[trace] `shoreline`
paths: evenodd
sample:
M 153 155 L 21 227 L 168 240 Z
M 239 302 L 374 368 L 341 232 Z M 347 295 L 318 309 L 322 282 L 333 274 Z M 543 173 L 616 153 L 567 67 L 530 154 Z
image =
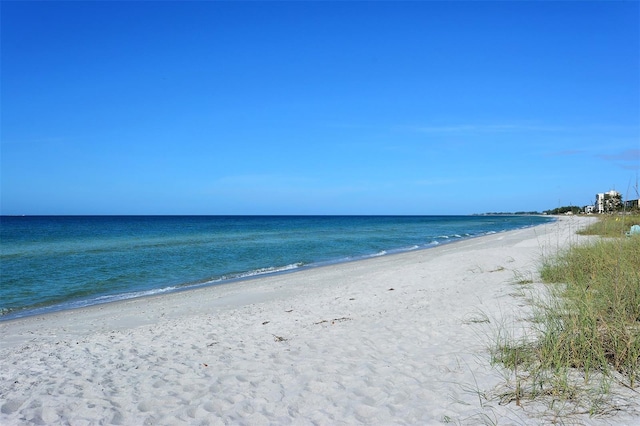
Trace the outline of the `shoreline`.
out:
M 487 349 L 496 322 L 522 327 L 529 313 L 524 300 L 515 295 L 517 277 L 524 276 L 539 284 L 538 269 L 541 257 L 549 256 L 568 245 L 589 239 L 574 233 L 591 219 L 568 216 L 547 224 L 465 240 L 432 248 L 256 278 L 251 280 L 117 302 L 0 322 L 0 421 L 6 424 L 40 423 L 183 424 L 438 424 L 452 422 L 475 424 L 487 418 L 520 424 L 540 424 L 533 403 L 518 407 L 491 399 L 479 400 L 479 395 L 491 395 L 505 378 L 489 363 Z M 619 413 L 615 422 L 631 424 L 639 419 Z M 578 422 L 585 424 L 608 424 L 584 415 Z
M 361 261 L 384 256 L 400 255 L 411 252 L 425 250 L 430 250 L 441 246 L 463 242 L 470 239 L 480 238 L 496 234 L 534 227 L 539 225 L 532 225 L 509 230 L 487 232 L 479 235 L 458 236 L 454 239 L 447 237 L 440 241 L 435 240 L 427 244 L 420 246 L 384 249 L 380 252 L 360 255 L 350 257 L 319 261 L 307 264 L 297 263 L 281 266 L 274 266 L 267 268 L 237 273 L 237 276 L 224 276 L 219 278 L 184 284 L 175 284 L 155 289 L 131 291 L 126 293 L 98 295 L 88 299 L 78 299 L 40 307 L 21 309 L 13 309 L 0 317 L 0 323 L 36 316 L 48 315 L 60 312 L 77 310 L 107 304 L 141 298 L 152 297 L 159 295 L 167 295 L 184 291 L 190 291 L 202 288 L 213 287 L 264 278 L 279 275 L 302 272 L 312 269 L 332 266 Z M 555 222 L 557 218 L 547 223 L 548 224 Z
M 551 226 L 561 218 L 544 224 L 529 226 L 512 230 L 493 232 L 478 236 L 463 237 L 450 241 L 440 242 L 436 245 L 409 250 L 387 253 L 380 255 L 369 255 L 348 260 L 321 262 L 317 264 L 310 264 L 294 269 L 287 269 L 280 271 L 243 277 L 225 279 L 218 282 L 206 282 L 194 285 L 178 286 L 170 290 L 157 289 L 154 293 L 74 307 L 58 309 L 53 308 L 45 311 L 13 318 L 0 319 L 0 331 L 3 325 L 33 319 L 34 322 L 46 321 L 55 317 L 62 317 L 71 320 L 74 313 L 79 313 L 90 316 L 95 315 L 97 311 L 110 310 L 125 307 L 126 310 L 130 305 L 145 306 L 145 300 L 152 304 L 151 300 L 158 298 L 170 298 L 181 293 L 200 292 L 206 293 L 210 292 L 219 292 L 221 298 L 226 297 L 227 293 L 245 293 L 249 295 L 254 288 L 250 284 L 263 280 L 275 280 L 279 277 L 297 274 L 301 274 L 320 269 L 338 268 L 352 264 L 357 264 L 384 258 L 408 255 L 428 251 L 435 251 L 460 244 L 513 232 L 531 229 L 541 226 Z M 243 286 L 237 289 L 227 289 L 227 286 Z M 261 287 L 254 289 L 258 292 L 262 291 Z M 148 308 L 153 310 L 153 305 Z

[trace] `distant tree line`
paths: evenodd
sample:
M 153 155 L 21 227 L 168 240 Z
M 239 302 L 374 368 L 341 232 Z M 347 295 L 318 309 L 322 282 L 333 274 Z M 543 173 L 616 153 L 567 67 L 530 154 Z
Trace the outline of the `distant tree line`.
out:
M 540 215 L 541 213 L 537 211 L 520 211 L 516 212 L 494 212 L 478 213 L 472 215 L 474 216 L 489 216 L 520 215 Z
M 486 216 L 513 215 L 538 215 L 542 214 L 549 215 L 578 214 L 587 213 L 589 212 L 598 213 L 596 206 L 578 206 L 570 205 L 568 206 L 563 206 L 548 210 L 543 211 L 542 213 L 535 211 L 500 212 L 490 212 L 475 214 L 474 215 Z M 640 206 L 637 199 L 624 202 L 620 194 L 611 195 L 605 193 L 602 202 L 602 213 L 606 213 L 610 214 L 623 211 L 630 212 L 640 212 Z
M 570 213 L 574 214 L 578 214 L 584 211 L 585 210 L 581 207 L 577 206 L 562 206 L 564 207 L 560 207 L 553 209 L 544 211 L 545 214 L 552 215 L 557 215 Z

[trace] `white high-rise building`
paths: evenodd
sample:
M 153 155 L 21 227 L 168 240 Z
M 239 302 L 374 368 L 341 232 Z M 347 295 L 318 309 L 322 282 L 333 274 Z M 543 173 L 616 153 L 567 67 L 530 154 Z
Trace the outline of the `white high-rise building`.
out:
M 595 209 L 597 213 L 603 213 L 613 211 L 621 204 L 621 194 L 614 190 L 608 192 L 596 194 Z

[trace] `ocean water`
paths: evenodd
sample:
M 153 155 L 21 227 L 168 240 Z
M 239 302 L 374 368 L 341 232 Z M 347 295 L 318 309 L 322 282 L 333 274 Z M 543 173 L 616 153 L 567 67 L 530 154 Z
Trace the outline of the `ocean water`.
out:
M 211 285 L 271 273 L 278 273 L 399 252 L 426 248 L 462 239 L 541 224 L 553 219 L 537 216 L 95 216 L 9 217 L 0 217 L 0 321 L 50 311 L 67 309 L 198 286 Z

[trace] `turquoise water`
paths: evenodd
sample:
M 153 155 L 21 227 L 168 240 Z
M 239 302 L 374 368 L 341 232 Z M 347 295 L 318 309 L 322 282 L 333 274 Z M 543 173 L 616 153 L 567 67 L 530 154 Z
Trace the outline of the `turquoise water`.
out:
M 411 250 L 421 249 L 456 240 L 540 224 L 552 219 L 537 216 L 243 216 L 113 216 L 67 217 L 0 217 L 0 320 L 176 290 L 194 286 L 211 285 L 237 279 Z

